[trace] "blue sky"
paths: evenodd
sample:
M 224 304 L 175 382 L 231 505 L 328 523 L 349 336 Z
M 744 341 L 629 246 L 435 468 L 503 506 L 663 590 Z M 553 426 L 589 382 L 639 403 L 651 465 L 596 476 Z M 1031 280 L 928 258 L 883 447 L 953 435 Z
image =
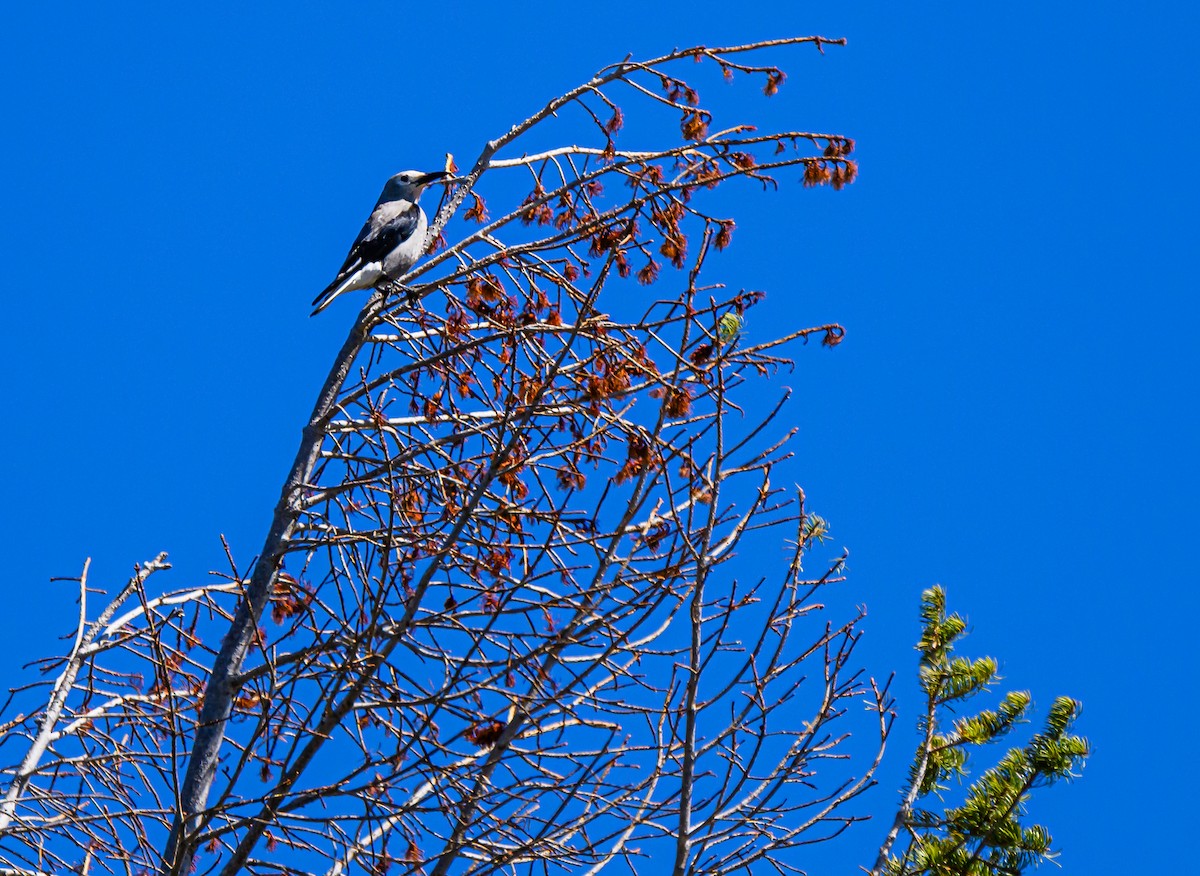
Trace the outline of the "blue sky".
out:
M 770 103 L 749 86 L 718 99 L 803 129 L 846 133 L 858 141 L 860 180 L 840 194 L 786 183 L 777 194 L 746 193 L 723 270 L 740 285 L 769 291 L 746 332 L 841 321 L 848 338 L 836 351 L 805 349 L 787 383 L 797 390 L 798 460 L 790 472 L 851 554 L 849 598 L 870 610 L 861 657 L 874 674 L 913 672 L 918 593 L 938 581 L 975 628 L 966 651 L 998 655 L 1008 687 L 1031 689 L 1040 705 L 1063 693 L 1081 699 L 1094 754 L 1081 781 L 1049 793 L 1036 809 L 1055 835 L 1065 873 L 1100 874 L 1179 867 L 1197 774 L 1190 731 L 1198 579 L 1190 556 L 1198 514 L 1195 250 L 1196 12 L 1173 4 L 1033 4 L 773 4 L 735 14 L 728 3 L 583 5 L 553 14 L 537 4 L 374 4 L 322 8 L 310 3 L 100 8 L 72 3 L 7 9 L 0 29 L 5 207 L 0 216 L 7 313 L 0 326 L 3 383 L 11 403 L 2 441 L 5 562 L 0 679 L 16 684 L 26 659 L 61 651 L 75 594 L 49 577 L 75 574 L 90 555 L 94 581 L 116 584 L 135 562 L 169 550 L 176 587 L 222 565 L 220 533 L 243 559 L 256 552 L 317 387 L 355 311 L 346 305 L 309 320 L 307 303 L 330 279 L 386 176 L 406 167 L 437 167 L 448 150 L 467 163 L 490 138 L 606 63 L 694 43 L 723 44 L 808 32 L 849 39 L 849 47 L 781 55 L 790 79 Z M 905 686 L 889 776 L 898 781 L 907 756 L 914 702 Z M 860 832 L 861 864 L 885 828 L 880 821 Z

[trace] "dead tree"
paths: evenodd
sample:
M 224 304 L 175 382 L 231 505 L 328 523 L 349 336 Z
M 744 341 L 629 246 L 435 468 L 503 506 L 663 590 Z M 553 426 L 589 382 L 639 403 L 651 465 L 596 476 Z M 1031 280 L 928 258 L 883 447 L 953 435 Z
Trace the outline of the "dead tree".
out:
M 846 805 L 870 785 L 878 759 L 847 763 L 845 709 L 866 699 L 878 753 L 890 728 L 889 698 L 851 664 L 860 616 L 830 617 L 817 591 L 841 578 L 841 558 L 808 576 L 801 561 L 824 534 L 824 522 L 772 477 L 793 433 L 778 416 L 788 393 L 772 381 L 801 341 L 840 342 L 838 324 L 741 333 L 763 293 L 737 290 L 712 277 L 734 233 L 734 219 L 711 212 L 709 190 L 725 186 L 844 185 L 854 180 L 853 140 L 841 134 L 717 126 L 683 73 L 753 81 L 770 97 L 785 75 L 760 55 L 841 42 L 808 36 L 725 48 L 697 47 L 607 67 L 489 144 L 444 197 L 430 230 L 430 253 L 406 278 L 369 296 L 321 388 L 259 557 L 218 584 L 152 597 L 145 580 L 166 558 L 144 565 L 95 622 L 87 622 L 85 569 L 77 644 L 58 669 L 41 707 L 6 724 L 5 752 L 18 751 L 0 816 L 0 862 L 20 872 L 90 869 L 131 873 L 369 873 L 618 872 L 730 873 L 767 860 L 788 868 L 788 849 L 834 835 L 861 816 Z M 790 558 L 758 565 L 748 585 L 725 566 L 746 538 L 790 545 Z M 767 414 L 747 416 L 748 393 L 775 398 Z M 626 150 L 633 132 L 649 145 Z

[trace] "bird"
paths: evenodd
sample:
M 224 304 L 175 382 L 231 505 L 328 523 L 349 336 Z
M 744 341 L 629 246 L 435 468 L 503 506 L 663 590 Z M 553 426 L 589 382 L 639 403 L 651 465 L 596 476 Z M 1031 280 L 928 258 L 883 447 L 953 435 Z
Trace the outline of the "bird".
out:
M 428 221 L 424 212 L 418 205 L 420 194 L 429 185 L 450 175 L 444 171 L 425 173 L 408 169 L 390 177 L 334 280 L 312 301 L 314 317 L 339 296 L 348 291 L 375 288 L 381 281 L 398 279 L 412 267 L 424 250 Z

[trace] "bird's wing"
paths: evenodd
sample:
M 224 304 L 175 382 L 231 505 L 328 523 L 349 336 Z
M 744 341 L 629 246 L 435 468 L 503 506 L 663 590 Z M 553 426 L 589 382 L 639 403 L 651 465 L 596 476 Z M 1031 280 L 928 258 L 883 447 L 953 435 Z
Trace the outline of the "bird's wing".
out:
M 394 212 L 394 203 L 378 205 L 366 222 L 352 245 L 345 261 L 334 280 L 313 301 L 314 306 L 353 273 L 365 265 L 376 262 L 381 264 L 389 253 L 412 236 L 419 224 L 420 208 L 415 204 L 409 204 L 404 208 Z

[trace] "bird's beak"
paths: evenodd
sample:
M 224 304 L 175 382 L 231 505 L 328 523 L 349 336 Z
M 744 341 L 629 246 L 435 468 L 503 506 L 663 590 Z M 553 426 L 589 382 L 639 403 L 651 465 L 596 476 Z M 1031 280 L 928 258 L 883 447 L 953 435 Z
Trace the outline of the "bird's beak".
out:
M 414 184 L 419 190 L 450 175 L 444 171 L 435 171 L 437 172 L 426 173 L 414 180 Z

